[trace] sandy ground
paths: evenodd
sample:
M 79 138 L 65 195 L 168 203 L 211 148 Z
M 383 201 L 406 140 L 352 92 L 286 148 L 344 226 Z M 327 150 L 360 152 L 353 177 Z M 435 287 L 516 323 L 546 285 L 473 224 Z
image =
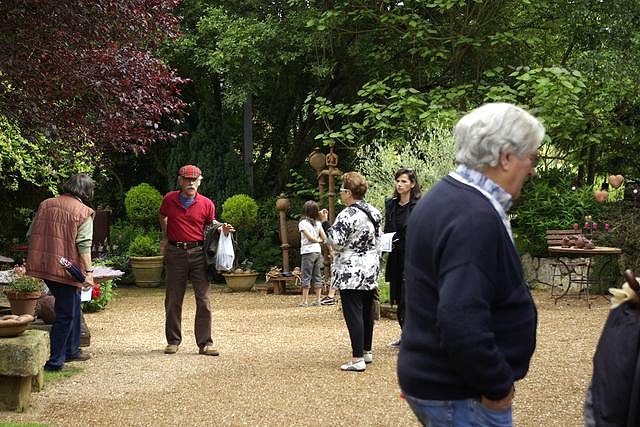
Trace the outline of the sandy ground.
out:
M 194 301 L 192 291 L 186 294 L 183 318 L 184 342 L 176 355 L 163 355 L 164 343 L 163 289 L 120 288 L 118 299 L 104 311 L 85 315 L 91 334 L 90 361 L 72 363 L 85 369 L 81 373 L 51 385 L 33 396 L 33 407 L 23 414 L 0 412 L 0 421 L 39 422 L 54 426 L 149 426 L 259 425 L 404 426 L 418 424 L 405 402 L 401 399 L 395 373 L 397 351 L 386 345 L 399 335 L 399 327 L 395 321 L 386 319 L 377 322 L 374 334 L 374 361 L 364 373 L 341 372 L 338 366 L 350 357 L 348 335 L 338 306 L 297 308 L 299 297 L 294 295 L 278 296 L 212 291 L 214 338 L 221 353 L 219 357 L 198 356 L 193 334 Z M 514 407 L 514 421 L 516 426 L 581 426 L 583 397 L 591 374 L 591 359 L 608 311 L 607 301 L 600 297 L 589 310 L 584 301 L 564 300 L 555 305 L 546 291 L 535 291 L 534 295 L 539 311 L 538 344 L 528 377 L 518 383 Z

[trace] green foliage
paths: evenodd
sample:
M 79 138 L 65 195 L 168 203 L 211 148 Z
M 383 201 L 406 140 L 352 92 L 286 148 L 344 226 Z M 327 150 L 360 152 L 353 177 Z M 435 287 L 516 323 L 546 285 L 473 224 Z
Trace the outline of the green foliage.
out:
M 46 189 L 52 194 L 57 194 L 59 184 L 71 175 L 80 172 L 92 173 L 93 166 L 88 153 L 80 151 L 71 150 L 68 145 L 63 141 L 49 139 L 42 136 L 29 140 L 23 137 L 19 128 L 11 123 L 5 116 L 0 115 L 0 188 L 13 191 L 18 191 L 22 182 L 30 183 Z
M 272 266 L 280 266 L 282 262 L 280 243 L 278 239 L 279 234 L 279 223 L 278 212 L 275 206 L 275 198 L 267 198 L 259 202 L 259 208 L 257 222 L 256 226 L 246 235 L 244 247 L 246 252 L 245 257 L 249 259 L 253 262 L 252 268 L 257 271 L 264 272 L 268 271 Z M 242 233 L 240 232 L 238 239 L 242 239 Z
M 100 290 L 100 296 L 97 298 L 93 298 L 89 301 L 82 302 L 81 307 L 83 312 L 96 312 L 104 309 L 110 301 L 114 300 L 117 295 L 115 290 L 116 286 L 115 281 L 117 281 L 113 279 L 111 280 L 107 280 L 99 284 Z
M 129 246 L 128 251 L 129 256 L 146 257 L 152 256 L 156 256 L 160 255 L 160 250 L 159 239 L 154 236 L 146 234 L 142 234 L 136 236 Z
M 591 187 L 582 187 L 572 190 L 570 175 L 558 170 L 545 176 L 537 177 L 529 180 L 524 186 L 522 198 L 511 211 L 512 217 L 512 227 L 516 244 L 520 252 L 527 252 L 536 257 L 548 257 L 546 238 L 546 229 L 571 229 L 574 223 L 583 224 L 587 215 L 591 215 L 595 222 L 602 223 L 602 206 L 595 201 Z
M 432 185 L 454 168 L 454 152 L 452 132 L 441 127 L 433 127 L 425 130 L 413 129 L 408 139 L 389 140 L 377 139 L 370 145 L 362 147 L 358 153 L 360 170 L 366 177 L 369 184 L 369 189 L 365 197 L 367 201 L 384 212 L 384 201 L 393 195 L 394 187 L 394 173 L 402 167 L 414 168 L 423 193 L 427 191 Z
M 221 218 L 226 222 L 232 224 L 237 230 L 250 230 L 256 225 L 258 213 L 258 205 L 253 198 L 245 194 L 236 194 L 225 201 L 222 206 L 222 213 Z
M 159 209 L 163 198 L 159 191 L 147 183 L 142 183 L 131 188 L 125 195 L 125 208 L 128 216 L 132 223 L 146 230 L 151 230 L 158 227 L 159 215 Z
M 31 276 L 23 275 L 25 276 L 14 276 L 9 283 L 5 285 L 5 289 L 6 289 L 18 292 L 32 292 L 41 291 L 44 289 L 42 280 Z
M 65 366 L 65 368 L 57 371 L 50 371 L 44 370 L 44 382 L 46 388 L 62 380 L 76 375 L 84 371 L 82 368 L 74 366 Z M 23 427 L 26 425 L 21 423 L 20 426 Z M 40 424 L 33 424 L 36 425 L 42 425 Z

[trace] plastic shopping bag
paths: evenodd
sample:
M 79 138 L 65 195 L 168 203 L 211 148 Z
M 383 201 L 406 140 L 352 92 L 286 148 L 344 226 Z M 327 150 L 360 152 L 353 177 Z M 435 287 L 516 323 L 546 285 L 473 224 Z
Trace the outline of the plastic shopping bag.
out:
M 232 269 L 235 257 L 232 240 L 231 233 L 229 233 L 226 235 L 221 231 L 218 243 L 216 255 L 216 269 L 219 271 L 228 271 Z

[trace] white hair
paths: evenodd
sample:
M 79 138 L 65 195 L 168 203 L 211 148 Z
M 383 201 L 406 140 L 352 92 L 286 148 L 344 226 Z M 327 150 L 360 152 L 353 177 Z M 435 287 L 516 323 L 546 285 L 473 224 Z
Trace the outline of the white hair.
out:
M 488 167 L 492 167 L 498 164 L 501 152 L 509 152 L 521 156 L 538 147 L 544 138 L 546 130 L 539 120 L 524 110 L 511 104 L 505 103 L 489 103 L 473 110 L 461 118 L 454 129 L 455 147 L 455 162 L 482 172 Z

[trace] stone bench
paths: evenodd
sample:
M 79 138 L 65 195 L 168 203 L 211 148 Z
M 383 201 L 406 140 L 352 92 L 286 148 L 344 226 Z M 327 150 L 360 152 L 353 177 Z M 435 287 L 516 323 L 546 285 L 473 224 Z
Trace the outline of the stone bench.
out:
M 21 412 L 25 411 L 31 405 L 31 391 L 41 391 L 43 384 L 43 367 L 49 356 L 49 333 L 39 330 L 28 330 L 16 337 L 6 338 L 0 338 L 0 411 L 7 410 Z

